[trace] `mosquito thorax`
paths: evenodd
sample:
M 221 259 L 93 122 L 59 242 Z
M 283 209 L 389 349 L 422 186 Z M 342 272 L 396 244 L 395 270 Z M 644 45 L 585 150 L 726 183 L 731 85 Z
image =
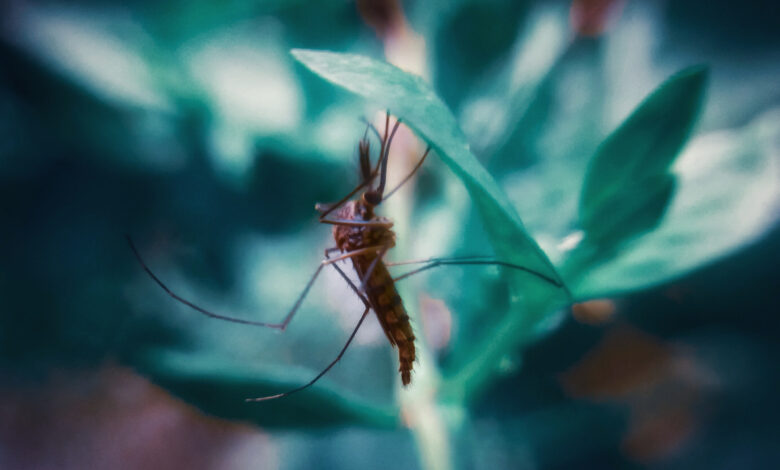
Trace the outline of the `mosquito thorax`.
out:
M 357 218 L 364 221 L 370 221 L 374 216 L 373 208 L 374 206 L 365 202 L 362 198 L 361 200 L 354 202 L 354 213 Z

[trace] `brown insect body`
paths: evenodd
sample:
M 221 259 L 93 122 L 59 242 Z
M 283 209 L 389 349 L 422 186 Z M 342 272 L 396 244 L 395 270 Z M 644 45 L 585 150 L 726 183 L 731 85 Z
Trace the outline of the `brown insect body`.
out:
M 361 280 L 374 267 L 365 283 L 366 294 L 377 317 L 391 345 L 398 348 L 399 353 L 400 371 L 403 385 L 408 385 L 411 380 L 411 372 L 415 358 L 414 334 L 401 298 L 397 291 L 394 281 L 381 258 L 377 259 L 382 253 L 371 252 L 351 258 L 355 269 Z M 333 225 L 333 236 L 342 253 L 379 245 L 389 248 L 395 246 L 395 233 L 386 226 L 355 226 Z M 344 220 L 390 222 L 385 218 L 375 216 L 372 205 L 363 198 L 359 200 L 349 201 L 336 212 L 338 218 Z

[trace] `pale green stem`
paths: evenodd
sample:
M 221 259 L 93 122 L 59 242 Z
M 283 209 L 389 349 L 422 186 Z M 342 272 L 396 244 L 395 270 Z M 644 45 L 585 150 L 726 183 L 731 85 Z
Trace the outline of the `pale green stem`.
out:
M 415 439 L 421 459 L 421 467 L 428 470 L 449 470 L 453 468 L 450 424 L 445 418 L 442 407 L 436 401 L 440 381 L 438 372 L 433 359 L 423 341 L 418 341 L 417 353 L 420 360 L 416 367 L 413 386 L 408 390 L 400 392 L 399 398 L 403 419 L 410 427 Z
M 396 285 L 403 295 L 404 303 L 415 331 L 416 359 L 411 385 L 398 391 L 398 399 L 403 421 L 410 429 L 413 435 L 418 449 L 421 468 L 428 470 L 452 470 L 454 466 L 451 439 L 457 429 L 459 420 L 447 416 L 458 414 L 449 412 L 437 402 L 441 379 L 434 357 L 429 348 L 422 330 L 422 322 L 418 310 L 418 290 L 414 281 Z M 407 250 L 403 248 L 409 245 L 409 232 L 411 208 L 411 199 L 414 183 L 411 181 L 395 195 L 388 205 L 395 222 L 394 229 L 399 240 L 403 240 L 394 254 L 394 259 L 406 259 Z M 398 165 L 406 168 L 397 173 L 403 174 L 411 169 L 412 165 Z
M 510 355 L 535 338 L 540 324 L 545 315 L 551 314 L 558 302 L 555 297 L 549 296 L 540 297 L 517 302 L 499 324 L 488 333 L 483 336 L 478 344 L 472 348 L 473 354 L 469 355 L 470 360 L 453 375 L 443 380 L 442 388 L 445 401 L 453 403 L 466 403 L 488 384 L 497 374 L 497 370 L 502 359 Z

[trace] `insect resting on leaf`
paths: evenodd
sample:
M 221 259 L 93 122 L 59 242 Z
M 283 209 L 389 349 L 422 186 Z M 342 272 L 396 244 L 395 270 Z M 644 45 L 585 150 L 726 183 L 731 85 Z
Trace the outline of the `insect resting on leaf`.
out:
M 390 116 L 388 111 L 385 118 L 384 135 L 380 134 L 370 123 L 358 145 L 361 182 L 348 194 L 334 204 L 316 204 L 320 222 L 333 225 L 333 235 L 336 246 L 325 249 L 325 258 L 319 265 L 289 312 L 281 323 L 268 323 L 221 315 L 202 308 L 173 292 L 154 274 L 144 261 L 128 235 L 127 240 L 133 253 L 147 274 L 172 298 L 209 317 L 242 324 L 285 330 L 302 303 L 323 268 L 329 265 L 336 269 L 363 303 L 365 308 L 356 326 L 334 360 L 309 382 L 289 391 L 273 395 L 246 399 L 255 402 L 277 399 L 303 390 L 314 384 L 341 359 L 370 311 L 373 310 L 391 345 L 398 349 L 401 380 L 404 386 L 410 384 L 415 354 L 415 336 L 401 298 L 395 286 L 395 282 L 434 267 L 446 265 L 495 265 L 523 271 L 560 288 L 565 287 L 557 280 L 525 267 L 487 257 L 438 258 L 392 263 L 384 263 L 383 258 L 395 244 L 395 234 L 392 230 L 393 221 L 375 214 L 375 209 L 411 178 L 422 165 L 430 151 L 430 145 L 409 174 L 391 190 L 385 193 L 388 158 L 391 143 L 401 123 L 398 119 L 390 131 Z M 368 134 L 369 127 L 381 141 L 377 163 L 372 167 Z M 360 280 L 359 285 L 352 281 L 336 263 L 347 259 L 351 260 Z M 422 266 L 394 278 L 388 271 L 388 266 L 406 265 L 421 264 Z M 359 199 L 350 199 L 364 189 Z

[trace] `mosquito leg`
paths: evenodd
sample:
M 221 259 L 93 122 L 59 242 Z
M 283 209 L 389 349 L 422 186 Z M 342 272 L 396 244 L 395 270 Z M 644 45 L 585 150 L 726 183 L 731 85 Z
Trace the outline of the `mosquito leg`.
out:
M 388 266 L 410 264 L 427 263 L 423 266 L 412 270 L 399 276 L 394 278 L 396 282 L 419 273 L 439 266 L 450 265 L 487 265 L 500 266 L 525 272 L 534 276 L 556 287 L 564 289 L 570 295 L 568 288 L 558 280 L 526 267 L 508 262 L 486 259 L 478 257 L 468 257 L 466 258 L 442 258 L 438 259 L 434 258 L 426 260 L 418 260 L 406 262 L 394 263 L 388 263 Z
M 375 252 L 381 248 L 381 246 L 372 246 L 363 248 L 345 253 L 335 258 L 329 258 L 327 254 L 339 248 L 330 248 L 326 250 L 326 259 L 322 261 L 299 297 L 291 310 L 280 324 L 264 324 L 264 325 L 284 331 L 301 305 L 316 279 L 324 267 L 330 264 L 356 256 Z
M 337 264 L 330 265 L 335 268 L 355 293 L 361 300 L 367 308 L 373 308 L 366 296 L 364 292 L 362 292 Z
M 495 257 L 486 255 L 469 255 L 465 256 L 444 258 L 445 257 L 439 258 L 436 257 L 396 262 L 387 262 L 385 265 L 389 267 L 396 266 L 418 264 L 426 264 L 438 261 L 470 261 L 474 260 L 479 261 L 496 261 Z
M 464 260 L 453 260 L 443 259 L 434 261 L 426 265 L 403 274 L 395 278 L 394 281 L 399 281 L 418 273 L 437 267 L 447 265 L 488 265 L 501 266 L 525 272 L 543 280 L 557 287 L 562 287 L 560 282 L 550 277 L 526 267 L 502 261 Z
M 283 324 L 278 324 L 254 321 L 218 314 L 202 308 L 195 304 L 183 298 L 167 287 L 151 270 L 146 264 L 129 236 L 126 236 L 129 245 L 136 258 L 144 270 L 152 279 L 160 287 L 171 297 L 177 301 L 209 317 L 235 323 L 281 329 L 283 329 Z M 315 274 L 315 278 L 321 268 L 321 266 Z
M 386 245 L 376 245 L 374 246 L 370 246 L 347 252 L 335 258 L 329 258 L 329 257 L 321 262 L 321 266 L 323 266 L 347 259 L 355 256 L 362 255 L 374 252 L 375 253 L 380 251 L 384 249 Z
M 206 316 L 213 318 L 235 323 L 272 328 L 284 331 L 299 308 L 319 274 L 326 265 L 355 256 L 381 250 L 381 246 L 365 248 L 346 253 L 336 258 L 328 258 L 327 254 L 338 250 L 338 248 L 330 248 L 326 251 L 326 259 L 321 262 L 308 282 L 292 308 L 281 323 L 272 323 L 248 320 L 220 314 L 207 310 L 185 299 L 174 292 L 155 275 L 145 262 L 129 236 L 126 236 L 127 241 L 134 255 L 146 273 L 151 277 L 153 281 L 165 291 L 170 297 L 179 302 Z
M 396 122 L 392 131 L 390 131 L 389 124 L 390 115 L 389 110 L 386 113 L 384 135 L 381 142 L 379 156 L 374 172 L 375 176 L 379 172 L 381 164 L 387 152 L 391 140 L 390 136 L 394 134 L 401 122 Z
M 380 159 L 377 163 L 377 169 L 381 165 L 380 183 L 377 189 L 378 195 L 383 195 L 385 186 L 389 152 L 392 141 L 401 123 L 400 119 L 396 121 L 396 122 L 390 134 L 384 147 L 384 154 L 380 154 Z
M 389 125 L 389 121 L 390 115 L 389 110 L 386 112 L 385 123 L 384 134 L 381 140 L 379 156 L 376 167 L 373 173 L 375 176 L 379 170 L 380 164 L 382 160 L 383 155 L 384 155 L 388 137 Z
M 365 221 L 346 219 L 321 219 L 320 222 L 323 223 L 328 224 L 345 226 L 366 227 L 379 227 L 390 228 L 393 226 L 393 222 L 389 221 L 381 221 L 375 220 L 369 221 Z
M 248 402 L 258 402 L 271 400 L 281 398 L 303 390 L 311 386 L 315 383 L 335 365 L 339 362 L 356 335 L 359 329 L 370 310 L 368 306 L 367 306 L 361 316 L 359 321 L 349 337 L 347 341 L 340 351 L 335 359 L 331 363 L 309 382 L 299 387 L 289 391 L 274 395 L 256 398 L 249 398 L 244 401 Z
M 348 194 L 337 202 L 330 204 L 324 204 L 316 203 L 315 208 L 320 214 L 319 218 L 322 222 L 325 217 L 336 209 L 341 206 L 348 201 L 358 192 L 368 184 L 365 180 L 358 185 Z
M 353 340 L 366 317 L 371 307 L 369 300 L 359 290 L 355 285 L 337 264 L 331 264 L 346 281 L 352 289 L 364 303 L 365 309 L 358 323 L 335 359 L 331 363 L 309 382 L 299 387 L 283 393 L 263 397 L 246 399 L 245 402 L 258 402 L 271 400 L 281 398 L 303 390 L 311 386 L 315 383 L 330 370 L 334 365 L 340 361 L 349 346 Z M 328 252 L 326 249 L 326 258 L 328 258 Z
M 375 269 L 377 265 L 391 247 L 392 246 L 387 245 L 380 251 L 371 263 L 365 273 L 361 280 L 360 290 L 363 292 L 367 292 L 367 283 Z
M 422 157 L 418 162 L 411 172 L 397 185 L 384 196 L 382 200 L 386 200 L 401 187 L 417 172 L 422 165 L 431 150 L 431 146 L 428 146 L 425 152 Z

